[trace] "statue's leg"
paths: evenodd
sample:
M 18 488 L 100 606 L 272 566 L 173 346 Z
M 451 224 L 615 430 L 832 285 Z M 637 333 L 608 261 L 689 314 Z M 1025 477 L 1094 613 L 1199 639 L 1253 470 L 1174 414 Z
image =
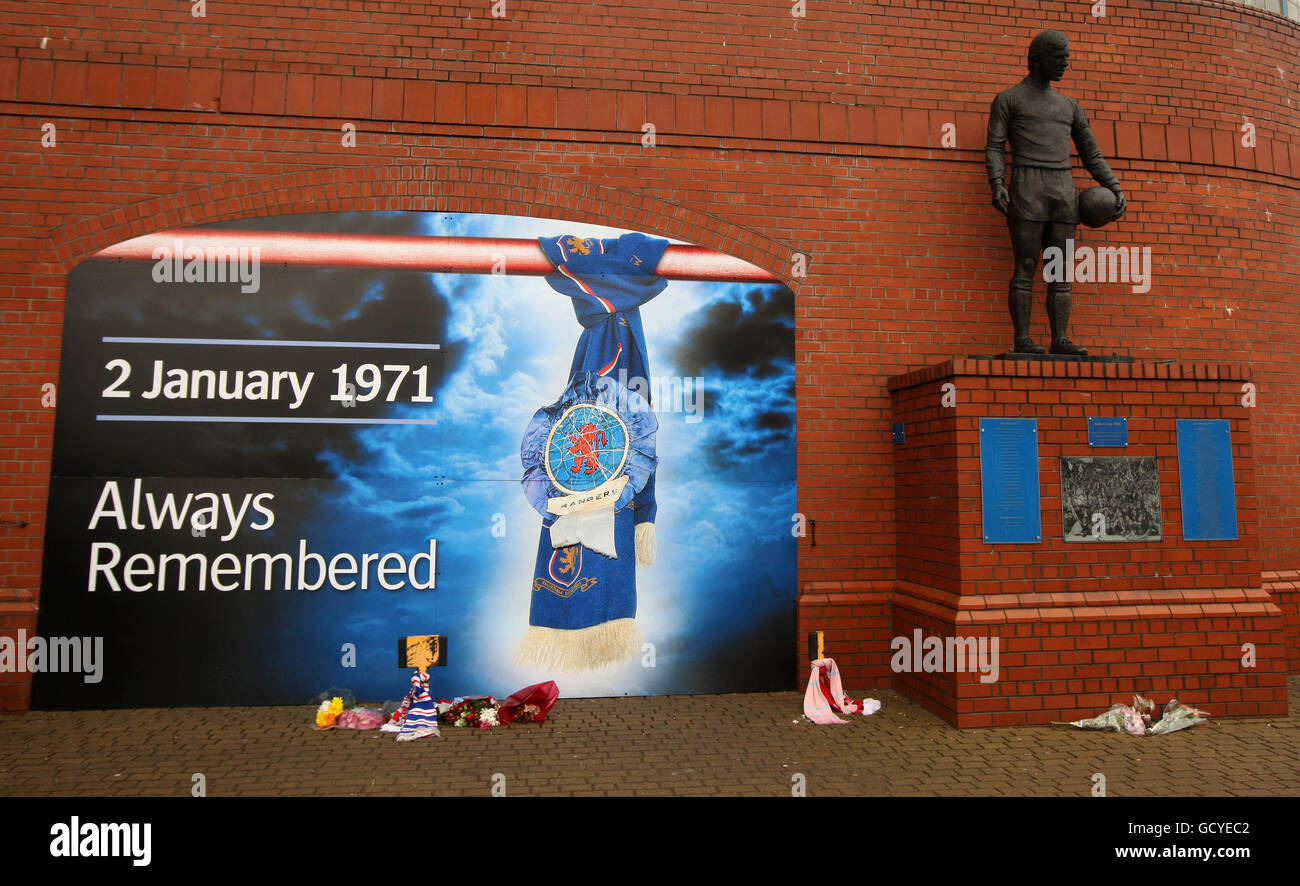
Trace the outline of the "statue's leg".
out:
M 1071 283 L 1064 281 L 1048 282 L 1046 304 L 1052 335 L 1051 354 L 1082 356 L 1088 354 L 1086 349 L 1073 343 L 1068 336 L 1068 328 L 1072 305 Z M 1076 225 L 1064 223 L 1052 223 L 1047 231 L 1048 244 L 1062 250 L 1063 262 L 1073 262 L 1073 256 L 1067 247 L 1074 237 Z
M 1033 276 L 1037 267 L 1045 225 L 1040 222 L 1016 220 L 1009 223 L 1015 258 L 1015 265 L 1009 288 L 1009 306 L 1014 332 L 1013 353 L 1043 354 L 1046 349 L 1035 343 L 1030 335 L 1033 285 Z

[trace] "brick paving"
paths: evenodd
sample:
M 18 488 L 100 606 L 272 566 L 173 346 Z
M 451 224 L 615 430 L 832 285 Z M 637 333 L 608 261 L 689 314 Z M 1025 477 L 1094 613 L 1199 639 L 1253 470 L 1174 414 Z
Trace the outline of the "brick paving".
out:
M 890 690 L 850 692 L 881 699 L 883 711 L 840 727 L 815 726 L 801 719 L 801 693 L 560 700 L 547 723 L 482 731 L 444 728 L 442 737 L 397 744 L 391 734 L 312 729 L 312 706 L 29 713 L 23 716 L 0 716 L 0 796 L 189 796 L 195 772 L 204 774 L 208 796 L 406 795 L 488 796 L 499 773 L 507 795 L 622 795 L 789 796 L 802 775 L 807 795 L 968 796 L 1089 796 L 1094 772 L 1105 775 L 1108 796 L 1300 796 L 1300 675 L 1288 682 L 1291 715 L 1286 718 L 1216 720 L 1174 735 L 1141 738 L 1055 727 L 956 729 Z

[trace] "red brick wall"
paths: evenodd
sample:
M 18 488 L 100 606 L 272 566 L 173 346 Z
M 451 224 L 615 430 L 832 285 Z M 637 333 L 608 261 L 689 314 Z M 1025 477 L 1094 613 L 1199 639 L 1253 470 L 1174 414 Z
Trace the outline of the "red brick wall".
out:
M 1008 343 L 1004 288 L 1010 260 L 1004 225 L 988 204 L 982 153 L 984 115 L 993 94 L 1022 77 L 1027 41 L 1045 25 L 1070 32 L 1075 60 L 1061 88 L 1083 104 L 1133 206 L 1119 225 L 1085 235 L 1088 243 L 1153 246 L 1155 282 L 1146 295 L 1115 285 L 1079 285 L 1074 338 L 1151 359 L 1250 363 L 1261 400 L 1253 416 L 1263 568 L 1282 572 L 1300 567 L 1300 389 L 1288 370 L 1300 339 L 1295 319 L 1300 243 L 1300 31 L 1294 23 L 1232 3 L 1135 0 L 1094 19 L 1086 3 L 1012 1 L 874 5 L 806 0 L 806 18 L 792 18 L 787 0 L 742 4 L 632 0 L 594 4 L 507 0 L 505 19 L 491 19 L 488 0 L 442 4 L 338 0 L 328 3 L 209 0 L 201 20 L 183 0 L 0 1 L 0 467 L 0 628 L 30 625 L 37 597 L 53 413 L 41 405 L 41 385 L 57 378 L 65 273 L 89 252 L 137 233 L 237 216 L 366 208 L 503 212 L 604 222 L 718 247 L 783 275 L 796 292 L 801 510 L 817 523 L 817 546 L 802 545 L 799 577 L 810 597 L 800 625 L 847 617 L 829 652 L 864 663 L 881 641 L 869 626 L 881 584 L 895 580 L 888 376 L 953 356 L 997 351 Z M 826 582 L 861 601 L 862 615 L 823 612 Z M 866 663 L 843 668 L 850 685 L 875 673 Z M 1257 147 L 1240 145 L 1243 120 L 1257 126 Z M 357 125 L 356 148 L 340 145 L 344 122 Z M 796 252 L 809 257 L 807 277 L 791 277 Z M 56 146 L 41 146 L 42 124 L 55 124 Z M 657 146 L 642 147 L 643 124 L 655 125 Z M 956 147 L 942 145 L 943 124 L 955 124 Z
M 909 638 L 918 627 L 925 636 L 998 637 L 1000 644 L 998 681 L 985 685 L 974 671 L 959 674 L 909 673 L 895 674 L 894 687 L 958 727 L 1039 725 L 1094 716 L 1117 703 L 1129 704 L 1138 692 L 1162 707 L 1173 697 L 1216 716 L 1287 716 L 1285 675 L 1279 660 L 1282 641 L 1275 616 L 1260 606 L 1248 614 L 1173 618 L 1152 614 L 1150 606 L 1136 607 L 1131 615 L 1076 618 L 1060 613 L 1032 615 L 1016 621 L 959 625 L 904 606 L 895 609 L 894 632 Z M 1259 658 L 1256 671 L 1241 667 L 1243 643 L 1254 643 Z

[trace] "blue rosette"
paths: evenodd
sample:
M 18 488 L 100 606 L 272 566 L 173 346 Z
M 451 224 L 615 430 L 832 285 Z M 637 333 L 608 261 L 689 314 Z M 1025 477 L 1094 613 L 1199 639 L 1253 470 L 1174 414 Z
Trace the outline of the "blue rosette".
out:
M 554 500 L 576 502 L 617 492 L 614 511 L 622 510 L 642 490 L 657 467 L 656 444 L 658 421 L 646 399 L 611 377 L 589 371 L 575 372 L 564 392 L 556 402 L 537 411 L 528 424 L 521 443 L 521 456 L 524 472 L 521 482 L 526 499 L 549 523 L 556 515 L 547 505 Z

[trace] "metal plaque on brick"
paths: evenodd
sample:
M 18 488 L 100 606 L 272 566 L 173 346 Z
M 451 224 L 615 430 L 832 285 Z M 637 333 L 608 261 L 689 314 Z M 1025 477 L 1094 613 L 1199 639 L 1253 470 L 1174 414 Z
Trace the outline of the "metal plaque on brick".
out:
M 1189 540 L 1234 540 L 1238 538 L 1230 423 L 1226 420 L 1183 419 L 1177 421 L 1177 436 L 1180 488 L 1182 501 L 1183 537 Z
M 1035 419 L 982 418 L 980 422 L 980 445 L 983 539 L 988 544 L 1029 543 L 1041 542 L 1041 525 L 1038 456 L 1037 423 Z
M 1158 461 L 1155 457 L 1090 457 L 1061 457 L 1060 463 L 1063 540 L 1070 542 L 1128 542 L 1162 539 L 1162 518 Z
M 1128 429 L 1126 417 L 1088 417 L 1088 444 L 1093 447 L 1126 447 L 1128 443 Z

